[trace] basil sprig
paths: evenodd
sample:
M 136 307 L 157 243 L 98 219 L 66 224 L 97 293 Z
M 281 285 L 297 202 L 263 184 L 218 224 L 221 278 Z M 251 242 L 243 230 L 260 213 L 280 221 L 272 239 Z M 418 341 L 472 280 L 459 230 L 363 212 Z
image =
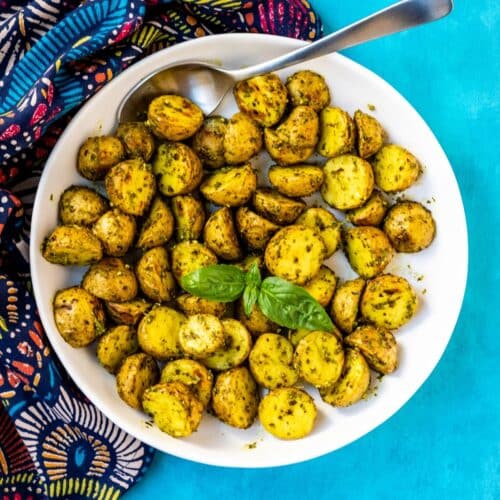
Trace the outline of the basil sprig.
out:
M 244 310 L 248 316 L 251 312 L 256 302 L 264 315 L 277 324 L 292 329 L 321 330 L 331 332 L 333 328 L 333 323 L 323 307 L 306 291 L 302 288 L 278 277 L 268 277 L 262 281 L 258 266 L 254 263 L 247 273 L 235 266 L 225 264 L 208 266 L 197 270 L 183 277 L 181 281 L 182 287 L 191 294 L 207 299 L 222 302 L 231 302 L 237 299 L 242 295 Z

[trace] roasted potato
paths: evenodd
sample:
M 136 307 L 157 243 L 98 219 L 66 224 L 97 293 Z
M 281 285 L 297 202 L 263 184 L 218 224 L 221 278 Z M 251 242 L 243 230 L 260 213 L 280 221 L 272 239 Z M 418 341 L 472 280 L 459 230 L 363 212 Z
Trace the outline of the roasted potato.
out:
M 432 242 L 435 236 L 436 230 L 436 225 L 431 212 L 419 203 L 411 201 L 404 201 L 397 203 L 391 207 L 384 221 L 383 228 L 396 251 L 408 253 L 418 252 L 428 247 Z
M 247 368 L 240 366 L 220 373 L 216 378 L 212 394 L 212 408 L 216 416 L 222 421 L 231 426 L 238 428 L 245 429 L 251 426 L 254 421 L 257 414 L 258 404 L 258 393 L 256 384 Z
M 226 162 L 231 165 L 240 164 L 247 162 L 258 153 L 262 148 L 263 143 L 262 134 L 257 122 L 244 113 L 236 113 L 228 120 L 223 142 L 224 152 L 224 157 Z
M 265 251 L 265 264 L 270 273 L 274 275 L 299 285 L 303 285 L 314 277 L 319 271 L 326 254 L 326 249 L 322 239 L 314 230 L 305 226 L 297 225 L 293 225 L 284 228 L 277 232 L 272 238 L 268 244 Z
M 306 336 L 311 333 L 311 330 L 303 329 L 299 329 L 297 330 L 289 330 L 288 335 L 288 339 L 294 348 L 296 348 L 296 347 L 300 341 L 301 340 Z
M 179 284 L 181 281 L 182 277 L 200 268 L 217 263 L 217 258 L 214 253 L 202 244 L 196 241 L 184 241 L 173 247 L 171 255 L 172 259 L 172 271 Z
M 123 302 L 133 300 L 137 294 L 138 289 L 136 277 L 132 269 L 119 258 L 107 257 L 96 263 L 91 265 L 85 274 L 82 281 L 82 287 L 97 297 L 109 302 Z
M 306 391 L 293 387 L 287 387 L 285 388 L 280 388 L 270 391 L 262 400 L 259 405 L 258 411 L 259 419 L 264 428 L 271 434 L 279 439 L 290 440 L 303 438 L 312 432 L 317 415 L 317 410 L 313 399 Z
M 160 382 L 164 383 L 177 382 L 181 382 L 190 388 L 194 395 L 203 405 L 205 409 L 210 401 L 213 383 L 213 377 L 211 372 L 203 365 L 195 360 L 187 359 L 177 359 L 166 364 L 161 373 Z
M 104 333 L 105 329 L 105 315 L 103 307 L 99 299 L 95 297 L 80 287 L 75 286 L 58 291 L 54 297 L 53 306 L 54 319 L 57 329 L 65 341 L 73 347 L 83 347 L 89 345 L 100 335 Z
M 379 122 L 373 117 L 359 110 L 357 110 L 354 115 L 354 120 L 357 132 L 357 147 L 358 155 L 362 158 L 367 158 L 377 153 L 383 145 L 385 140 L 385 133 Z
M 330 103 L 330 92 L 324 78 L 319 74 L 309 70 L 302 70 L 295 73 L 286 80 L 286 85 L 292 106 L 297 106 L 304 105 L 312 107 L 316 111 L 320 111 Z
M 408 188 L 417 180 L 421 173 L 422 169 L 418 160 L 408 151 L 400 146 L 391 144 L 382 147 L 372 159 L 372 165 L 375 178 L 375 182 L 379 188 L 388 193 L 403 191 Z
M 332 299 L 335 290 L 337 279 L 335 274 L 331 269 L 324 265 L 323 264 L 317 274 L 310 280 L 303 285 L 303 287 L 320 305 L 326 308 Z
M 98 360 L 103 367 L 109 372 L 113 374 L 117 372 L 120 366 L 126 357 L 134 353 L 138 350 L 138 344 L 136 332 L 133 327 L 126 325 L 119 325 L 111 328 L 99 339 L 96 352 Z
M 309 196 L 319 190 L 324 180 L 324 173 L 322 168 L 314 165 L 297 165 L 290 167 L 273 166 L 268 170 L 268 175 L 271 185 L 279 191 L 283 195 L 291 197 L 296 197 Z
M 298 106 L 293 108 L 289 116 L 274 130 L 267 127 L 264 131 L 264 140 L 267 151 L 273 160 L 280 165 L 290 165 L 300 163 L 306 161 L 313 153 L 318 141 L 319 129 L 319 119 L 314 109 L 308 106 Z
M 89 137 L 81 146 L 78 153 L 77 166 L 77 170 L 84 178 L 95 181 L 103 179 L 110 168 L 120 162 L 124 157 L 125 152 L 123 144 L 118 138 L 111 136 L 101 136 L 97 137 Z
M 192 147 L 202 162 L 203 166 L 210 168 L 219 168 L 225 165 L 224 148 L 224 138 L 227 126 L 227 119 L 220 116 L 210 116 L 205 119 L 201 127 L 193 138 Z
M 136 299 L 126 302 L 106 302 L 105 305 L 107 312 L 111 320 L 118 324 L 122 324 L 135 326 L 144 315 L 152 306 L 152 304 L 143 299 Z
M 147 162 L 152 156 L 155 146 L 155 141 L 153 136 L 147 127 L 144 122 L 128 122 L 126 123 L 120 123 L 116 132 L 116 136 L 121 140 L 125 147 L 125 150 L 129 157 L 136 158 L 140 158 Z
M 142 402 L 143 394 L 146 389 L 154 385 L 158 381 L 159 373 L 158 367 L 155 360 L 147 354 L 143 353 L 136 353 L 125 358 L 118 370 L 116 377 L 117 392 L 121 399 L 132 408 L 139 409 L 143 409 Z
M 351 333 L 357 325 L 359 307 L 362 294 L 366 284 L 365 280 L 358 278 L 359 279 L 350 280 L 343 283 L 337 288 L 333 297 L 331 308 L 331 315 L 334 322 L 344 333 Z
M 105 254 L 110 256 L 119 257 L 123 256 L 128 251 L 132 244 L 136 233 L 136 222 L 134 217 L 125 213 L 118 209 L 113 209 L 108 211 L 100 217 L 92 227 L 92 232 L 98 237 L 102 244 Z
M 325 258 L 327 258 L 334 254 L 336 250 L 340 247 L 341 241 L 341 225 L 334 215 L 329 212 L 325 209 L 320 207 L 310 207 L 305 210 L 296 221 L 297 224 L 303 225 L 315 229 L 325 244 L 326 250 L 326 254 Z
M 295 368 L 301 377 L 307 382 L 319 388 L 328 387 L 334 384 L 339 378 L 342 372 L 344 361 L 344 353 L 341 340 L 336 335 L 321 331 L 314 331 L 300 340 L 295 350 L 293 363 Z
M 330 159 L 324 165 L 325 179 L 321 188 L 321 195 L 326 203 L 339 210 L 346 210 L 358 208 L 364 204 L 371 196 L 374 186 L 374 177 L 371 165 L 366 161 L 356 156 L 347 154 Z
M 346 215 L 348 220 L 353 224 L 359 226 L 379 226 L 382 222 L 385 216 L 389 204 L 380 191 L 374 190 L 369 198 L 362 206 L 348 211 Z
M 212 175 L 203 182 L 200 189 L 206 199 L 218 205 L 234 207 L 244 205 L 250 199 L 256 188 L 257 184 L 257 177 L 251 165 L 247 164 L 242 166 L 226 168 L 220 170 Z
M 59 218 L 63 225 L 73 225 L 90 226 L 100 218 L 108 209 L 108 205 L 107 200 L 96 191 L 86 186 L 78 186 L 74 185 L 66 189 L 62 194 L 59 200 L 58 208 Z
M 223 326 L 219 318 L 213 315 L 201 313 L 189 316 L 179 329 L 179 344 L 183 352 L 187 355 L 202 359 L 223 348 L 225 344 L 225 338 Z
M 280 227 L 272 222 L 257 214 L 247 207 L 240 207 L 236 213 L 236 224 L 238 231 L 242 238 L 247 244 L 251 248 L 255 250 L 263 250 L 272 236 Z
M 294 385 L 298 379 L 298 374 L 293 365 L 293 346 L 285 337 L 278 334 L 270 333 L 265 333 L 258 337 L 249 355 L 249 366 L 254 378 L 259 385 L 269 389 L 273 389 L 279 387 L 286 387 Z
M 234 95 L 238 106 L 241 111 L 252 118 L 263 127 L 270 127 L 279 122 L 285 111 L 288 100 L 287 90 L 277 75 L 272 73 L 256 76 L 243 81 L 237 82 L 234 88 Z
M 43 242 L 41 248 L 42 255 L 48 261 L 54 264 L 69 265 L 76 265 L 83 266 L 97 262 L 103 257 L 103 249 L 100 241 L 87 227 L 72 225 L 61 225 L 56 227 L 48 237 Z
M 205 210 L 202 202 L 191 195 L 180 195 L 172 198 L 172 208 L 176 224 L 176 235 L 178 241 L 193 240 L 198 239 L 202 233 L 205 222 Z
M 323 156 L 329 158 L 333 158 L 350 152 L 354 150 L 356 135 L 356 130 L 354 122 L 347 112 L 337 107 L 325 107 L 319 114 L 320 130 L 320 137 L 317 146 L 317 152 Z
M 220 259 L 231 261 L 242 259 L 242 253 L 237 236 L 232 214 L 228 207 L 222 207 L 213 213 L 206 222 L 204 229 L 204 239 L 205 245 L 217 255 Z
M 222 347 L 203 359 L 202 362 L 208 367 L 214 370 L 223 371 L 241 365 L 247 358 L 250 352 L 252 345 L 251 335 L 243 324 L 239 321 L 232 318 L 228 318 L 221 321 L 223 328 L 225 340 Z
M 385 274 L 368 281 L 362 297 L 360 306 L 362 316 L 367 320 L 376 325 L 391 329 L 399 328 L 410 320 L 417 310 L 418 303 L 416 294 L 408 282 L 402 277 L 389 274 Z
M 170 268 L 167 250 L 163 247 L 156 247 L 147 251 L 138 261 L 136 267 L 136 275 L 142 292 L 150 299 L 155 302 L 165 302 L 173 299 L 175 295 L 176 283 L 173 275 L 170 271 Z
M 202 179 L 203 172 L 201 162 L 193 150 L 186 145 L 181 143 L 163 143 L 158 148 L 153 161 L 153 171 L 157 179 L 158 184 L 158 188 L 162 194 L 170 197 L 189 193 L 198 187 Z
M 174 218 L 172 212 L 166 202 L 161 198 L 158 195 L 153 201 L 148 215 L 142 226 L 136 245 L 139 248 L 146 250 L 158 246 L 163 245 L 171 239 L 174 231 Z
M 369 226 L 361 226 L 357 227 L 353 227 L 345 231 L 344 238 L 344 250 L 352 268 L 357 274 L 363 278 L 371 278 L 381 273 L 391 261 L 394 255 L 394 250 L 391 245 L 389 240 L 384 232 L 377 228 Z
M 373 325 L 364 325 L 359 327 L 352 333 L 345 337 L 344 341 L 347 345 L 356 349 L 363 355 L 371 368 L 383 374 L 388 374 L 392 372 L 397 368 L 398 362 L 398 347 L 395 339 L 392 333 L 385 328 Z
M 259 335 L 268 332 L 274 332 L 278 330 L 278 325 L 273 322 L 262 313 L 258 304 L 254 305 L 249 316 L 246 315 L 242 300 L 240 299 L 237 304 L 237 312 L 236 312 L 238 320 L 254 335 Z
M 370 382 L 370 372 L 368 364 L 361 353 L 354 349 L 346 349 L 344 365 L 342 374 L 338 381 L 332 386 L 320 390 L 320 395 L 325 402 L 333 406 L 340 407 L 347 407 L 361 400 L 369 388 Z
M 201 126 L 204 118 L 203 113 L 199 107 L 188 99 L 178 95 L 164 95 L 154 98 L 149 105 L 147 115 L 147 124 L 152 131 L 157 137 L 171 141 L 182 141 L 187 139 L 194 135 Z
M 210 314 L 219 317 L 223 316 L 226 311 L 226 304 L 221 302 L 213 301 L 185 293 L 180 296 L 176 299 L 177 304 L 182 311 L 187 315 L 201 314 Z
M 271 188 L 261 187 L 256 190 L 253 197 L 253 205 L 258 214 L 267 219 L 277 224 L 281 225 L 292 224 L 306 208 L 306 204 L 301 200 L 287 198 Z
M 121 162 L 110 169 L 106 175 L 105 180 L 105 187 L 109 197 L 111 205 L 130 215 L 141 216 L 146 212 L 156 192 L 156 185 L 154 176 L 149 165 L 138 159 L 132 159 Z
M 181 327 L 187 319 L 183 314 L 169 307 L 160 305 L 156 305 L 147 313 L 139 323 L 137 332 L 139 345 L 142 350 L 157 359 L 163 361 L 182 356 L 182 354 L 179 343 L 179 331 Z
M 255 263 L 260 270 L 264 269 L 264 262 L 262 254 L 248 254 L 243 261 L 237 263 L 233 265 L 235 265 L 244 271 L 247 272 L 252 268 Z

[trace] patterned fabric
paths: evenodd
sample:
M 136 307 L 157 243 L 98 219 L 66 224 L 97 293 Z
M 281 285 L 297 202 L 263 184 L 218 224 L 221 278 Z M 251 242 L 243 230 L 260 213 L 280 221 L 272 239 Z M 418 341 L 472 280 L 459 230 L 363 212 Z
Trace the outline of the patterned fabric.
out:
M 153 451 L 118 428 L 96 409 L 75 386 L 51 351 L 42 327 L 31 291 L 27 259 L 31 210 L 34 196 L 44 162 L 75 109 L 121 71 L 147 54 L 191 38 L 217 33 L 238 31 L 265 32 L 311 40 L 321 36 L 321 25 L 306 0 L 187 0 L 183 1 L 135 0 L 13 0 L 0 0 L 0 397 L 3 403 L 0 407 L 0 489 L 4 499 L 73 498 L 117 498 L 141 477 L 153 457 Z

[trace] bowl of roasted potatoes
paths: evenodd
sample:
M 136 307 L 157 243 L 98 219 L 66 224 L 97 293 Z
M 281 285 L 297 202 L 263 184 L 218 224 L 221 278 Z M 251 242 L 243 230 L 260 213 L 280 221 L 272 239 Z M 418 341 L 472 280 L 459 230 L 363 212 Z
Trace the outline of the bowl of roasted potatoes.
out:
M 202 463 L 240 467 L 278 466 L 303 461 L 335 450 L 363 436 L 393 415 L 422 385 L 442 356 L 456 324 L 466 286 L 467 236 L 462 201 L 451 166 L 432 132 L 408 102 L 382 79 L 341 55 L 331 55 L 278 72 L 238 82 L 213 115 L 205 116 L 197 104 L 178 94 L 158 95 L 137 112 L 137 121 L 116 124 L 116 111 L 126 92 L 155 69 L 195 57 L 231 68 L 252 64 L 299 47 L 302 41 L 254 34 L 229 34 L 187 42 L 149 56 L 112 81 L 81 108 L 55 146 L 43 172 L 33 210 L 30 254 L 32 279 L 41 320 L 55 352 L 76 384 L 99 409 L 124 430 L 159 450 Z

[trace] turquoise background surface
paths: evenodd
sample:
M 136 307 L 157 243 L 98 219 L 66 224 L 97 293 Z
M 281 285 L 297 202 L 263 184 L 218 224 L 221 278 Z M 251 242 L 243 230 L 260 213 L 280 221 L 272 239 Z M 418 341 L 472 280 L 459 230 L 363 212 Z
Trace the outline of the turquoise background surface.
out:
M 345 54 L 379 74 L 403 94 L 430 125 L 449 157 L 460 185 L 468 221 L 470 259 L 468 285 L 461 315 L 449 346 L 437 368 L 416 395 L 394 416 L 367 436 L 336 452 L 308 462 L 287 467 L 257 470 L 226 469 L 197 464 L 159 453 L 145 478 L 126 495 L 127 500 L 150 498 L 193 499 L 320 499 L 341 498 L 370 499 L 500 499 L 500 406 L 499 387 L 500 343 L 499 300 L 500 271 L 493 261 L 499 253 L 499 228 L 500 164 L 498 160 L 500 107 L 500 2 L 496 0 L 458 0 L 453 13 L 445 20 L 349 50 Z M 328 32 L 389 4 L 389 0 L 353 1 L 312 0 Z

